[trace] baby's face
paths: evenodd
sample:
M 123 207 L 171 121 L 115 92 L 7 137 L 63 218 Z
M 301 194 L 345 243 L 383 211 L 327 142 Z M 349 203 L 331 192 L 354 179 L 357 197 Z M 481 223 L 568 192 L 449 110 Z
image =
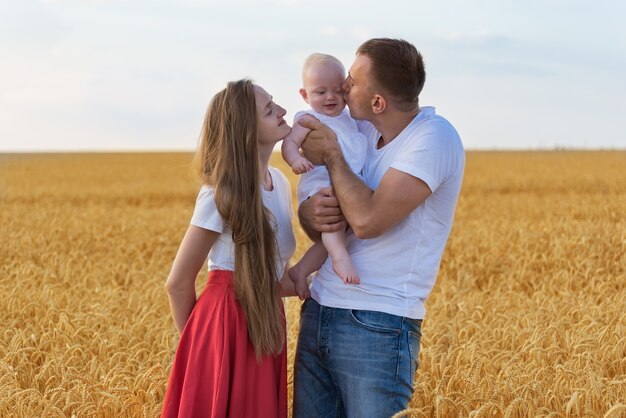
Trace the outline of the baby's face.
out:
M 346 105 L 344 100 L 342 87 L 345 77 L 343 70 L 338 66 L 333 63 L 320 63 L 310 69 L 302 81 L 304 85 L 301 93 L 304 99 L 314 111 L 329 116 L 337 116 L 342 112 Z

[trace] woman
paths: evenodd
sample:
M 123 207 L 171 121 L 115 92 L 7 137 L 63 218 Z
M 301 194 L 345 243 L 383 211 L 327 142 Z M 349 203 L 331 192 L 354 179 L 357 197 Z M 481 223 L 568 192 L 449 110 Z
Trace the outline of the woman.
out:
M 291 226 L 291 189 L 285 176 L 269 165 L 269 159 L 275 144 L 287 135 L 291 129 L 284 120 L 285 110 L 273 102 L 269 93 L 247 79 L 230 83 L 212 99 L 206 114 L 196 161 L 203 182 L 190 225 L 182 241 L 166 284 L 174 321 L 181 336 L 174 360 L 162 411 L 162 417 L 287 417 L 286 351 L 285 320 L 281 296 L 294 295 L 294 289 L 286 273 L 286 265 L 295 250 L 295 240 Z M 207 286 L 196 302 L 195 279 L 208 255 L 209 269 Z

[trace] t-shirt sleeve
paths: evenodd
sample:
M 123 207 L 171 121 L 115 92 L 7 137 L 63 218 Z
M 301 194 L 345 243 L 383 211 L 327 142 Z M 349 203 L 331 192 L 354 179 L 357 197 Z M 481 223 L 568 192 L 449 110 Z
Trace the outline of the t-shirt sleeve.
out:
M 305 115 L 314 116 L 315 118 L 315 116 L 311 114 L 311 112 L 304 110 L 303 110 L 295 113 L 293 120 L 293 123 L 296 123 L 298 119 Z
M 213 188 L 206 185 L 203 185 L 198 195 L 194 211 L 190 223 L 195 226 L 220 233 L 222 233 L 224 229 L 224 222 L 216 207 L 214 191 Z
M 391 167 L 411 175 L 425 182 L 433 193 L 446 179 L 446 173 L 450 172 L 450 160 L 449 139 L 436 130 L 433 131 L 420 133 L 419 136 L 408 142 L 402 151 L 397 156 Z

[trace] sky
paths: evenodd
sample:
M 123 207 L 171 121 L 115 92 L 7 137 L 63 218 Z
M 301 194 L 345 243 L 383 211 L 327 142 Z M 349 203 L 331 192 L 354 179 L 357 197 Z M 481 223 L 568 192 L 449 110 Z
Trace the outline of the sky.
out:
M 359 44 L 373 37 L 402 38 L 414 44 L 424 57 L 428 77 L 419 104 L 433 107 L 456 127 L 467 149 L 626 149 L 626 132 L 623 115 L 626 105 L 626 2 L 602 0 L 594 2 L 574 0 L 424 1 L 228 0 L 224 1 L 178 0 L 0 0 L 0 152 L 103 151 L 193 151 L 197 145 L 200 128 L 208 102 L 228 81 L 247 77 L 264 87 L 287 112 L 289 122 L 296 111 L 306 107 L 299 95 L 301 63 L 313 51 L 336 55 L 349 70 Z

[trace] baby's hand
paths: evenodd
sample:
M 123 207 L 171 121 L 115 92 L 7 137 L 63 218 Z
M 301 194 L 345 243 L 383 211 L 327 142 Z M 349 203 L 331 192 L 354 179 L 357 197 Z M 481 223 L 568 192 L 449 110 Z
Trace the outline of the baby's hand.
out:
M 308 160 L 304 157 L 300 157 L 299 159 L 295 161 L 292 165 L 292 169 L 295 174 L 302 174 L 309 171 L 314 168 L 314 165 Z

